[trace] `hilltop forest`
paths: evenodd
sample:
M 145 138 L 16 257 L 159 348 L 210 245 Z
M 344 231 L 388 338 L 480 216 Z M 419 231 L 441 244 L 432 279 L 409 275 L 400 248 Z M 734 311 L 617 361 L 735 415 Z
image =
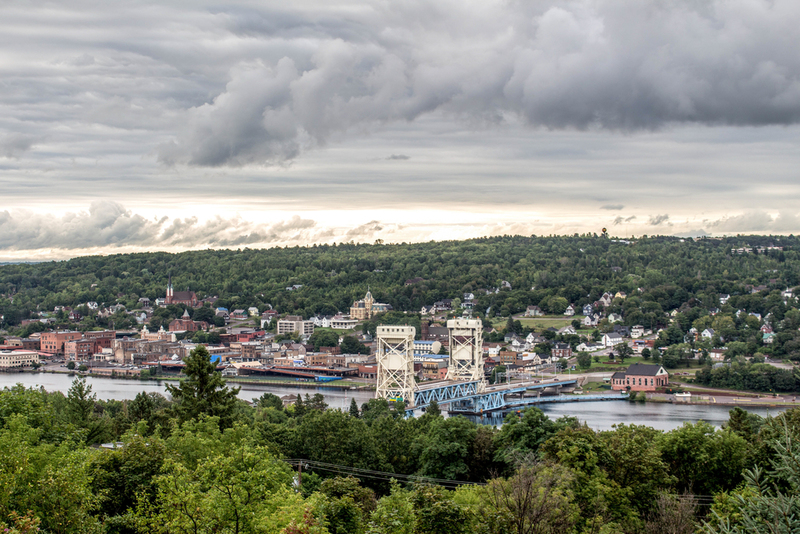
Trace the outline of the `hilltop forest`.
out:
M 353 301 L 370 289 L 376 301 L 391 304 L 396 311 L 415 311 L 444 298 L 462 298 L 463 293 L 475 293 L 476 311 L 504 317 L 537 303 L 550 313 L 561 313 L 568 303 L 581 305 L 595 301 L 602 293 L 622 291 L 636 296 L 625 316 L 625 323 L 655 326 L 664 312 L 692 302 L 708 307 L 716 305 L 720 293 L 749 297 L 749 286 L 766 285 L 776 290 L 800 284 L 800 239 L 793 236 L 741 236 L 718 239 L 681 239 L 670 237 L 643 237 L 631 243 L 594 235 L 540 237 L 508 236 L 468 240 L 405 244 L 346 244 L 252 250 L 209 250 L 180 253 L 149 253 L 83 257 L 56 262 L 0 266 L 0 313 L 6 326 L 13 326 L 37 312 L 53 310 L 56 305 L 75 307 L 93 300 L 101 305 L 120 303 L 134 310 L 140 297 L 163 298 L 169 275 L 176 290 L 191 289 L 201 297 L 218 296 L 217 305 L 233 309 L 254 306 L 263 311 L 271 306 L 280 312 L 304 315 L 346 313 Z M 762 299 L 758 304 L 747 302 L 754 312 L 769 313 Z M 753 251 L 737 254 L 731 250 L 751 246 Z

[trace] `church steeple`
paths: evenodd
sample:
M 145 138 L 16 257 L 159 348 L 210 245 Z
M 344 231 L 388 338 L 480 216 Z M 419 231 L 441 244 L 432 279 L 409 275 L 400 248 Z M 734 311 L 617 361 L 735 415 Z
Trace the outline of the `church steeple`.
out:
M 166 304 L 172 304 L 173 302 L 173 287 L 171 281 L 171 271 L 168 276 L 168 283 L 166 293 Z

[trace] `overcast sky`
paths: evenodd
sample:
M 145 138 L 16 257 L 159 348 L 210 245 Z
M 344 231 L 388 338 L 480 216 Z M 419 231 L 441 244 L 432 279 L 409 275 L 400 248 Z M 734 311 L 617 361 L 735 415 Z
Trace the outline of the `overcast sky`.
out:
M 490 0 L 226 2 L 73 2 L 2 2 L 0 24 L 0 259 L 62 258 L 87 253 L 385 240 L 391 242 L 461 238 L 489 235 L 594 232 L 608 226 L 611 235 L 673 234 L 800 233 L 800 2 L 793 0 L 494 1 Z

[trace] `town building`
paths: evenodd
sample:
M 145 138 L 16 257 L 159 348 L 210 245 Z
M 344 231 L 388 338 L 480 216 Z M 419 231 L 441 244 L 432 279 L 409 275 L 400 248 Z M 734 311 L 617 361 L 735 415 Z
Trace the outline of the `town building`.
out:
M 199 302 L 196 294 L 187 288 L 187 291 L 174 291 L 171 281 L 171 276 L 170 274 L 166 294 L 165 305 L 176 304 L 182 304 L 193 308 L 198 306 Z
M 314 323 L 312 320 L 304 321 L 301 316 L 292 315 L 288 315 L 281 319 L 277 323 L 277 335 L 283 335 L 298 332 L 302 335 L 309 336 L 314 333 Z
M 667 385 L 669 380 L 669 374 L 662 366 L 653 364 L 633 364 L 625 372 L 617 372 L 612 375 L 611 384 L 613 390 L 624 391 L 654 391 L 659 387 L 663 387 Z
M 40 350 L 43 352 L 54 355 L 64 355 L 64 346 L 66 342 L 83 338 L 81 332 L 75 331 L 58 331 L 56 332 L 43 332 L 40 337 Z
M 0 369 L 6 369 L 28 367 L 39 363 L 39 356 L 37 352 L 24 350 L 2 350 L 0 353 Z
M 375 302 L 371 292 L 368 290 L 364 298 L 354 302 L 350 309 L 350 315 L 351 319 L 360 320 L 370 320 L 375 314 L 385 312 L 392 309 L 392 305 Z
M 572 349 L 569 343 L 555 343 L 551 351 L 552 358 L 566 358 L 568 359 L 572 357 Z

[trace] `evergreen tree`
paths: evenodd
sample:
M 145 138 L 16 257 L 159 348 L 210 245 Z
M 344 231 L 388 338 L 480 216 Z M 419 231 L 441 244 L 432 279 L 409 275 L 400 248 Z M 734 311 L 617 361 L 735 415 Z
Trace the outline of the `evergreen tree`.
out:
M 236 397 L 240 389 L 227 387 L 220 373 L 216 371 L 216 365 L 211 362 L 210 355 L 204 345 L 200 345 L 190 353 L 189 357 L 185 361 L 184 373 L 188 376 L 177 386 L 167 384 L 167 389 L 173 398 L 174 404 L 173 408 L 174 414 L 181 422 L 196 418 L 202 414 L 219 417 L 221 428 L 228 428 L 232 423 L 234 408 L 237 401 Z

